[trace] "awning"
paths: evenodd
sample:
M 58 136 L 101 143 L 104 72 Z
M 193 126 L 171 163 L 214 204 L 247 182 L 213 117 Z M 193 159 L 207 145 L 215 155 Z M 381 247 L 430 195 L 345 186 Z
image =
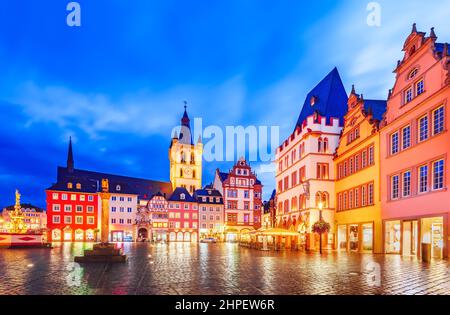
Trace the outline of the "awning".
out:
M 263 235 L 274 236 L 299 236 L 299 233 L 285 229 L 277 228 L 273 228 L 261 232 L 257 234 Z

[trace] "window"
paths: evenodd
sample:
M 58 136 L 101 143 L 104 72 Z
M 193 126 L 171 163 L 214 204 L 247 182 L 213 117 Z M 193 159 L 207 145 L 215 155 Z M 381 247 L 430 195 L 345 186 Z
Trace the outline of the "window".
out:
M 369 205 L 373 205 L 374 203 L 374 184 L 372 183 L 371 182 L 368 186 L 368 197 L 367 204 Z
M 68 189 L 72 189 L 73 187 L 73 185 L 70 181 L 68 184 L 67 182 L 67 187 Z
M 130 207 L 128 207 L 127 210 L 128 213 L 131 213 L 132 212 L 132 208 Z
M 85 201 L 85 195 L 80 195 L 79 198 L 80 201 Z
M 341 211 L 343 209 L 342 206 L 342 193 L 339 193 L 338 196 L 338 211 Z
M 116 219 L 114 218 L 112 218 L 111 221 L 112 224 L 115 224 L 116 223 Z
M 76 208 L 76 212 L 83 212 L 83 206 L 79 205 L 77 205 Z
M 112 207 L 111 210 L 111 212 L 116 212 L 116 207 Z
M 248 190 L 244 190 L 244 198 L 249 198 L 249 191 Z
M 132 197 L 128 197 L 127 200 L 128 202 L 132 202 Z
M 419 80 L 421 81 L 417 82 L 416 87 L 416 96 L 421 95 L 424 91 L 424 82 L 423 80 Z
M 132 222 L 132 220 L 131 219 L 127 219 L 127 224 L 131 224 Z
M 189 219 L 189 213 L 184 213 L 184 219 Z
M 408 172 L 403 173 L 403 197 L 407 197 L 410 196 L 411 192 L 411 171 L 406 171 Z
M 92 216 L 88 216 L 87 219 L 87 224 L 89 225 L 93 225 L 94 223 L 94 217 Z
M 362 206 L 365 207 L 366 205 L 367 197 L 366 199 L 367 195 L 366 191 L 366 187 L 365 185 L 361 187 L 361 198 Z
M 428 165 L 424 165 L 419 167 L 419 193 L 423 193 L 428 191 Z
M 437 109 L 433 111 L 433 135 L 436 135 L 442 133 L 444 130 L 444 107 L 442 106 Z
M 359 188 L 355 188 L 355 193 L 354 191 L 355 199 L 355 208 L 359 208 L 360 204 L 359 203 Z
M 347 175 L 347 161 L 345 161 L 343 167 L 343 176 L 346 177 Z
M 60 222 L 60 216 L 58 215 L 56 215 L 52 217 L 52 222 L 55 224 L 59 224 Z
M 349 193 L 349 209 L 353 209 L 353 200 L 354 202 L 353 195 L 353 190 L 350 190 Z
M 54 212 L 60 212 L 60 205 L 58 204 L 54 204 L 52 208 Z
M 94 211 L 94 207 L 92 206 L 87 206 L 87 212 L 89 213 L 93 213 Z
M 75 219 L 75 223 L 80 225 L 83 224 L 83 217 L 81 216 L 76 216 Z
M 92 202 L 94 200 L 94 196 L 92 195 L 88 195 L 88 201 Z
M 349 175 L 353 174 L 354 173 L 353 164 L 353 157 L 350 157 L 349 160 Z
M 58 200 L 58 193 L 53 193 L 52 196 L 53 200 Z
M 416 68 L 414 69 L 409 73 L 408 78 L 408 79 L 412 79 L 413 78 L 417 75 L 418 71 L 418 69 Z
M 180 198 L 181 200 L 185 200 L 185 194 L 180 194 Z
M 67 194 L 62 194 L 62 200 L 67 200 L 67 196 L 68 198 Z
M 119 197 L 119 201 L 123 202 L 124 200 L 125 202 L 125 198 L 123 197 Z
M 366 150 L 364 150 L 361 155 L 361 164 L 362 168 L 365 168 L 367 165 L 367 158 L 366 160 L 367 155 Z
M 399 136 L 398 132 L 396 132 L 391 135 L 391 154 L 393 155 L 397 153 L 398 153 L 399 149 Z
M 70 216 L 64 216 L 64 223 L 67 224 L 71 224 L 72 222 L 72 217 Z
M 75 194 L 71 194 L 71 201 L 76 201 L 76 195 Z
M 72 212 L 72 206 L 70 205 L 65 205 L 64 208 L 64 212 Z
M 76 184 L 76 189 L 80 190 L 81 188 L 81 184 L 79 183 Z
M 116 191 L 120 191 L 121 190 L 121 186 L 120 185 L 116 185 Z
M 399 197 L 399 176 L 397 175 L 391 177 L 391 199 L 398 199 Z
M 323 145 L 323 150 L 326 154 L 328 151 L 328 146 L 329 148 L 328 142 L 328 138 L 324 138 Z
M 411 143 L 410 138 L 411 134 L 411 130 L 410 126 L 407 126 L 402 129 L 402 149 L 404 150 L 410 147 Z
M 405 100 L 404 98 L 405 104 L 410 102 L 412 100 L 413 96 L 413 92 L 412 88 L 409 88 L 409 89 L 405 91 Z
M 318 163 L 317 166 L 317 179 L 325 179 L 325 180 L 329 178 L 329 174 L 328 169 L 329 169 L 328 164 L 324 163 Z
M 419 119 L 419 142 L 423 141 L 427 139 L 428 139 L 428 116 L 424 116 Z
M 291 174 L 291 179 L 292 185 L 293 187 L 297 185 L 297 173 L 296 171 Z
M 433 162 L 433 190 L 436 190 L 441 189 L 445 186 L 443 186 L 444 182 L 444 160 L 441 160 Z
M 349 209 L 347 207 L 347 192 L 344 192 L 343 197 L 343 210 Z
M 369 151 L 368 156 L 368 165 L 374 165 L 374 148 L 372 145 L 370 148 L 369 146 L 368 153 Z
M 124 224 L 124 219 L 122 218 L 119 219 L 119 224 Z
M 359 164 L 360 166 L 359 159 L 360 159 L 359 155 L 356 155 L 354 158 L 354 166 L 355 172 L 359 171 Z

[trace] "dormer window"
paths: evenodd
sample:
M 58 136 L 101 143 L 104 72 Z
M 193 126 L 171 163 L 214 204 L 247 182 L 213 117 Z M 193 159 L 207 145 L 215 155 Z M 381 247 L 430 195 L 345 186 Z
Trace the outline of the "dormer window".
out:
M 181 195 L 180 193 L 180 198 L 181 200 L 185 200 L 185 195 L 183 192 Z
M 76 184 L 76 189 L 80 190 L 81 188 L 81 184 L 79 183 Z
M 121 190 L 121 186 L 120 185 L 116 185 L 116 191 L 120 191 Z
M 67 182 L 67 187 L 68 189 L 72 189 L 73 187 L 73 185 L 70 181 L 68 184 Z

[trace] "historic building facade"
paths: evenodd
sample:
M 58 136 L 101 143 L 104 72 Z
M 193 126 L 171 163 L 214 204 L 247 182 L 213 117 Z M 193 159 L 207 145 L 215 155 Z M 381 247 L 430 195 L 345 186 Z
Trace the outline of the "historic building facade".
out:
M 202 188 L 202 161 L 203 147 L 200 136 L 199 137 L 196 144 L 193 143 L 190 122 L 185 106 L 184 114 L 181 120 L 181 126 L 179 135 L 175 132 L 171 141 L 169 150 L 170 172 L 170 180 L 172 184 L 172 189 L 174 190 L 178 187 L 186 188 L 190 194 L 194 194 L 195 190 Z
M 225 227 L 224 232 L 226 241 L 238 241 L 241 234 L 261 227 L 262 207 L 262 185 L 248 163 L 244 158 L 240 158 L 228 173 L 220 172 L 217 168 L 215 176 L 213 187 L 219 191 L 223 197 L 224 201 L 224 213 Z
M 396 79 L 393 89 L 389 93 L 386 116 L 381 131 L 381 180 L 382 212 L 384 235 L 383 249 L 385 253 L 420 256 L 422 243 L 430 244 L 433 258 L 448 257 L 450 252 L 449 226 L 450 214 L 450 192 L 448 188 L 450 177 L 449 166 L 450 138 L 448 132 L 450 121 L 449 115 L 450 83 L 450 60 L 448 43 L 437 43 L 437 37 L 433 28 L 428 36 L 423 32 L 418 32 L 415 25 L 403 45 L 404 56 L 395 69 Z
M 198 205 L 194 197 L 190 194 L 186 188 L 182 187 L 177 187 L 168 199 L 168 225 L 169 242 L 198 242 L 198 225 L 199 221 L 198 216 Z
M 169 213 L 168 215 L 169 206 L 168 202 L 163 194 L 157 193 L 149 200 L 147 204 L 147 208 L 149 212 L 149 216 L 151 228 L 150 239 L 154 242 L 164 242 L 168 241 Z
M 386 109 L 386 101 L 380 100 L 365 100 L 362 95 L 358 95 L 353 88 L 348 100 L 348 111 L 344 118 L 344 127 L 334 160 L 334 168 L 336 172 L 336 182 L 335 186 L 336 202 L 335 225 L 336 237 L 336 248 L 340 250 L 362 252 L 382 253 L 382 233 L 380 183 L 379 126 Z
M 198 203 L 199 221 L 199 227 L 200 239 L 211 237 L 221 240 L 223 239 L 224 225 L 224 203 L 223 198 L 220 192 L 212 187 L 212 185 L 207 185 L 204 189 L 198 190 L 195 193 L 194 197 Z
M 312 233 L 311 227 L 321 217 L 332 226 L 330 233 L 323 235 L 322 242 L 325 248 L 333 248 L 334 242 L 334 221 L 335 201 L 334 180 L 335 173 L 333 161 L 333 157 L 338 144 L 343 125 L 343 118 L 347 110 L 347 96 L 338 71 L 335 67 L 316 87 L 309 92 L 303 105 L 294 131 L 280 146 L 277 150 L 275 159 L 276 167 L 276 198 L 277 202 L 276 213 L 276 221 L 277 227 L 300 232 L 299 246 L 311 250 L 317 249 L 320 241 L 319 236 Z M 289 238 L 280 240 L 288 246 Z
M 24 222 L 28 230 L 37 231 L 41 231 L 47 229 L 47 215 L 45 210 L 33 205 L 29 204 L 21 204 L 21 209 L 24 215 Z M 0 216 L 3 220 L 3 224 L 7 224 L 12 221 L 10 216 L 14 209 L 14 205 L 11 205 L 4 208 Z M 0 228 L 1 230 L 1 223 Z

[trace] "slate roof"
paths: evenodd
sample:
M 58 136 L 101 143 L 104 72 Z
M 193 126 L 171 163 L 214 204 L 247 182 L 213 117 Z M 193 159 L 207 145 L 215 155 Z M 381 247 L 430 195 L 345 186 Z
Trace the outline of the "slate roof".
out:
M 177 187 L 173 192 L 171 196 L 167 199 L 170 201 L 191 202 L 196 202 L 195 198 L 188 192 L 186 188 L 181 187 Z M 181 194 L 185 194 L 185 198 L 183 199 L 181 199 Z
M 330 118 L 332 117 L 339 118 L 341 124 L 344 124 L 344 117 L 347 111 L 347 95 L 338 71 L 336 67 L 309 92 L 306 98 L 297 121 L 296 127 L 301 126 L 306 119 L 317 111 L 320 116 Z M 311 107 L 311 101 L 312 97 L 315 97 L 315 104 Z
M 387 106 L 387 101 L 381 100 L 364 100 L 364 109 L 367 113 L 372 112 L 374 120 L 375 119 L 381 121 L 383 118 L 384 113 L 386 112 Z
M 222 172 L 218 172 L 220 180 L 223 182 L 228 178 L 229 173 Z
M 198 189 L 200 190 L 196 190 L 194 194 L 194 198 L 200 203 L 219 204 L 223 204 L 223 200 L 222 195 L 218 190 L 214 189 Z M 203 201 L 201 197 L 220 197 L 220 201 L 218 202 L 217 203 L 216 198 L 214 198 L 212 202 L 209 201 L 209 198 L 207 198 L 206 202 Z
M 436 52 L 442 53 L 443 52 L 445 43 L 435 43 L 435 46 Z M 450 55 L 450 49 L 448 52 L 447 50 L 447 55 Z
M 112 193 L 133 194 L 137 195 L 141 198 L 148 199 L 159 192 L 168 197 L 172 192 L 172 187 L 170 182 L 164 182 L 130 177 L 105 173 L 76 169 L 70 171 L 64 167 L 58 167 L 57 183 L 48 188 L 48 190 L 71 191 L 78 191 L 92 193 L 97 192 L 101 190 L 101 180 L 106 177 L 109 181 L 109 191 Z M 72 182 L 73 188 L 68 190 L 67 186 L 67 182 Z M 76 190 L 76 183 L 81 183 L 81 190 Z

